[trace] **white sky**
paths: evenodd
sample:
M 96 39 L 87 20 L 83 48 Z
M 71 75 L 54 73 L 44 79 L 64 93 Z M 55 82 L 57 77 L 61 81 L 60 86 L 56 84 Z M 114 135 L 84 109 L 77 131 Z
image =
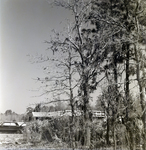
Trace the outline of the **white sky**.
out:
M 43 76 L 43 72 L 42 72 L 40 64 L 30 64 L 28 54 L 32 55 L 43 54 L 47 48 L 47 44 L 44 43 L 45 40 L 49 40 L 51 34 L 51 30 L 54 29 L 61 31 L 65 25 L 65 18 L 71 18 L 71 13 L 61 8 L 57 7 L 51 7 L 48 2 L 52 0 L 0 0 L 0 61 L 0 113 L 4 113 L 7 109 L 11 109 L 13 111 L 17 113 L 23 113 L 26 111 L 26 107 L 33 103 L 39 102 L 45 99 L 41 97 L 32 97 L 39 94 L 31 91 L 38 87 L 37 83 L 32 79 L 34 78 Z M 60 24 L 61 20 L 63 23 Z

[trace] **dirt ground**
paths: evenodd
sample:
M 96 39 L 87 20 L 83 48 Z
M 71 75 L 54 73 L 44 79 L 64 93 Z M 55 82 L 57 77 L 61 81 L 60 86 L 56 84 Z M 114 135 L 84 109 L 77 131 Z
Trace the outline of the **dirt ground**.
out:
M 23 145 L 23 134 L 0 134 L 0 148 L 23 148 L 21 147 L 26 146 L 24 148 L 27 146 Z
M 47 149 L 49 150 L 53 150 L 57 149 L 64 150 L 62 149 L 67 150 L 69 150 L 69 148 L 67 148 L 67 145 L 64 145 L 66 144 L 58 141 L 51 142 L 53 143 L 47 142 L 36 143 L 34 144 L 35 143 L 26 142 L 24 139 L 23 134 L 1 134 L 0 132 L 0 150 L 15 149 L 21 149 L 30 150 L 35 149 L 40 150 L 38 149 L 44 150 L 42 149 L 47 150 Z M 109 148 L 106 150 L 111 150 L 114 148 Z
M 36 143 L 32 143 L 24 141 L 23 134 L 1 134 L 0 132 L 0 150 L 3 149 L 48 149 L 57 148 L 58 146 L 63 148 L 64 146 L 64 148 L 67 146 L 60 143 L 59 145 L 58 141 L 51 143 L 46 142 Z

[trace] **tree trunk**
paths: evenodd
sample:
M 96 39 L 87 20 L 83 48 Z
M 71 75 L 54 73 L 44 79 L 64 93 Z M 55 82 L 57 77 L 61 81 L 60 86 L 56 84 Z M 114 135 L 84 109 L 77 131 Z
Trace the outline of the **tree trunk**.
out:
M 129 76 L 129 56 L 130 58 L 129 53 L 129 44 L 127 44 L 126 47 L 126 52 L 127 50 L 126 55 L 126 85 L 125 89 L 126 103 L 126 107 L 127 105 L 126 112 L 126 119 L 128 120 L 129 106 L 129 95 L 130 97 L 129 92 L 129 83 L 130 85 Z
M 89 124 L 90 124 L 88 120 L 86 123 L 86 136 L 85 143 L 88 149 L 89 147 L 90 149 L 90 140 L 91 136 L 90 132 L 90 128 Z
M 117 144 L 116 137 L 115 126 L 115 122 L 113 125 L 113 137 L 114 145 L 113 150 L 117 150 Z
M 145 109 L 146 105 L 145 98 L 145 88 L 142 84 L 143 81 L 141 80 L 140 75 L 140 65 L 139 67 L 140 63 L 139 65 L 140 61 L 138 56 L 138 52 L 137 51 L 138 49 L 135 44 L 135 51 L 136 65 L 136 71 L 137 79 L 139 87 L 140 97 L 140 101 L 143 113 L 142 116 L 142 120 L 144 127 L 143 142 L 143 150 L 145 150 L 146 148 L 146 132 L 145 117 Z M 142 66 L 142 71 L 144 74 L 144 69 Z
M 83 128 L 84 132 L 83 130 L 84 134 L 84 146 L 87 146 L 89 149 L 90 145 L 90 142 L 91 136 L 89 124 L 90 124 L 88 109 L 89 101 L 89 92 L 88 77 L 88 72 L 86 72 L 83 68 L 83 73 L 82 71 L 83 76 L 81 88 L 82 94 L 83 104 L 82 108 L 83 112 L 83 126 L 84 126 Z
M 106 143 L 108 147 L 110 143 L 109 140 L 109 132 L 110 128 L 109 121 L 109 116 L 107 116 L 107 122 L 106 135 Z
M 145 102 L 146 104 L 145 100 L 144 91 L 144 87 L 142 87 L 141 98 L 142 103 L 141 101 L 142 104 L 143 102 L 142 111 L 143 109 L 142 120 L 144 127 L 143 141 L 143 150 L 145 150 L 146 148 L 146 119 L 145 115 L 146 115 L 145 109 L 146 105 Z
M 119 94 L 118 89 L 118 77 L 117 62 L 117 58 L 118 56 L 116 50 L 114 53 L 114 57 L 113 55 L 114 59 L 114 70 L 113 68 L 114 74 L 114 78 L 115 88 L 115 92 L 116 102 L 115 100 L 116 107 L 114 104 L 113 109 L 113 134 L 114 146 L 114 150 L 118 149 L 117 148 L 117 143 L 116 134 L 115 127 L 116 123 L 115 125 L 117 117 L 117 116 L 119 112 L 119 96 L 118 92 Z

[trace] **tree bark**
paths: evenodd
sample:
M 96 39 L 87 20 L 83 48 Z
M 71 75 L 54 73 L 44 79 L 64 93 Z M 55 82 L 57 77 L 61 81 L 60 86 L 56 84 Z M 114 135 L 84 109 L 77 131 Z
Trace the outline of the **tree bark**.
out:
M 113 137 L 114 145 L 113 150 L 117 150 L 117 142 L 116 137 L 115 126 L 115 122 L 113 125 Z
M 140 62 L 139 61 L 137 49 L 138 49 L 135 44 L 135 51 L 136 65 L 136 71 L 137 79 L 139 87 L 140 97 L 140 101 L 143 113 L 142 116 L 142 120 L 144 127 L 143 142 L 143 150 L 145 150 L 146 148 L 146 134 L 145 136 L 146 132 L 146 125 L 145 120 L 146 120 L 145 116 L 146 114 L 145 109 L 146 105 L 145 102 L 146 104 L 145 99 L 145 88 L 142 84 L 143 81 L 141 80 L 140 75 L 140 65 L 139 67 L 140 63 L 139 65 Z M 144 69 L 142 66 L 142 70 L 144 73 Z
M 129 53 L 129 44 L 126 44 L 126 86 L 125 90 L 126 102 L 127 105 L 125 106 L 127 106 L 126 111 L 126 117 L 128 121 L 129 106 L 129 95 L 130 97 L 129 93 L 130 95 L 129 90 L 129 83 L 130 85 L 129 76 L 129 56 L 130 58 Z
M 109 136 L 110 127 L 109 120 L 109 116 L 107 116 L 107 122 L 106 135 L 106 143 L 108 147 L 110 145 Z

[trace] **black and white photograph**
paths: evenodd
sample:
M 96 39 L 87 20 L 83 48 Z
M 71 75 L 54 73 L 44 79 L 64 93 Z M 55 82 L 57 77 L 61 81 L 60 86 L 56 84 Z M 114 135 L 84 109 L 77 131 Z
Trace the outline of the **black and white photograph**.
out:
M 146 0 L 0 0 L 0 150 L 16 149 L 65 150 L 146 150 Z

